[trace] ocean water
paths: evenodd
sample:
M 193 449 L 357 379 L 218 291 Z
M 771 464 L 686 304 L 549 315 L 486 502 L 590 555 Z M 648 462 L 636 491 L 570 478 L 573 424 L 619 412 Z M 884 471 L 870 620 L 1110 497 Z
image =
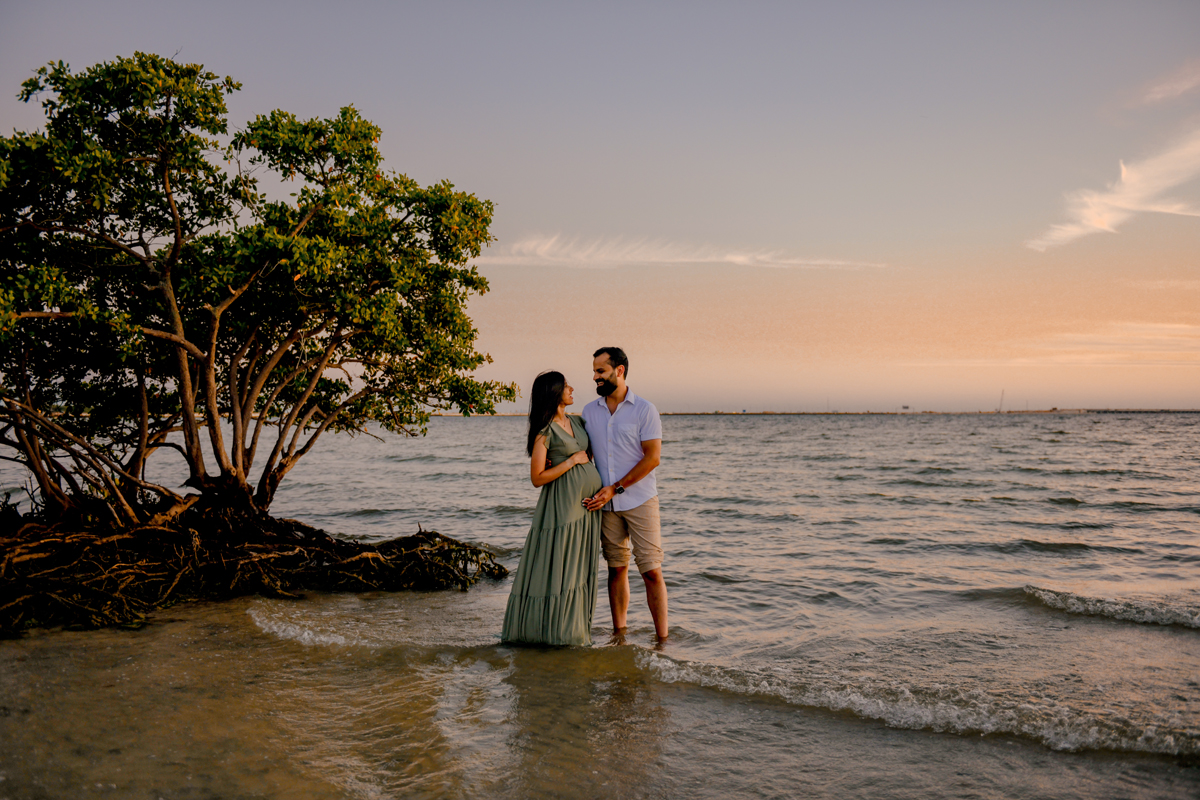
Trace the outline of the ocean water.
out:
M 720 797 L 915 798 L 945 797 L 1188 798 L 1200 796 L 1200 414 L 988 414 L 974 415 L 664 416 L 664 461 L 659 471 L 672 634 L 659 648 L 636 578 L 626 643 L 610 645 L 603 580 L 591 648 L 513 648 L 498 642 L 510 581 L 484 582 L 467 592 L 313 595 L 299 601 L 252 598 L 168 609 L 141 631 L 43 631 L 0 644 L 0 798 L 69 797 L 226 798 Z M 490 546 L 515 570 L 537 493 L 528 483 L 521 418 L 435 418 L 425 439 L 331 437 L 289 476 L 272 511 L 351 537 L 377 541 L 425 528 Z

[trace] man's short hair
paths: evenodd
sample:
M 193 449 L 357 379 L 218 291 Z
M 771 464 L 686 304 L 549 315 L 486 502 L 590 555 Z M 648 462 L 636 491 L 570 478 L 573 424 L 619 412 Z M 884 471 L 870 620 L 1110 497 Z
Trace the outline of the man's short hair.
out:
M 603 347 L 594 352 L 593 359 L 605 354 L 614 370 L 618 367 L 625 367 L 624 375 L 627 380 L 628 376 L 629 366 L 628 358 L 623 350 L 618 347 Z

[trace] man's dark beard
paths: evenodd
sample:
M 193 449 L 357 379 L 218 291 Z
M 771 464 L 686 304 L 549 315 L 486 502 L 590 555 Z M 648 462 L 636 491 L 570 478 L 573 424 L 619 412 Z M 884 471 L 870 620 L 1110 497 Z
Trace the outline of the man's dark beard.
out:
M 618 387 L 616 383 L 606 378 L 602 383 L 597 384 L 596 391 L 599 396 L 603 397 L 607 397 L 617 390 Z

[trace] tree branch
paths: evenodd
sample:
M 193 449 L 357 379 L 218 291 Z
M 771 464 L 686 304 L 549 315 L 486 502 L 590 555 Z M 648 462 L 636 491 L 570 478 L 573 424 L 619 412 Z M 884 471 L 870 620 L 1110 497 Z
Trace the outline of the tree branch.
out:
M 372 391 L 366 387 L 345 400 L 326 416 L 313 434 L 299 452 L 282 460 L 278 467 L 270 470 L 265 469 L 260 480 L 257 492 L 257 499 L 261 506 L 269 505 L 273 497 L 274 492 L 279 483 L 301 458 L 311 450 L 316 441 L 328 428 L 346 407 Z
M 239 367 L 251 345 L 256 339 L 261 323 L 260 321 L 252 329 L 250 334 L 229 361 L 228 372 L 228 388 L 230 400 L 230 417 L 233 428 L 232 435 L 233 466 L 235 474 L 241 479 L 245 479 L 245 430 L 241 407 L 242 400 L 239 390 Z
M 301 449 L 293 458 L 297 461 L 309 452 L 317 440 L 342 412 L 346 407 L 375 391 L 365 387 L 360 391 L 349 397 L 336 407 L 331 413 L 326 416 L 313 434 Z
M 171 342 L 195 357 L 199 359 L 204 359 L 207 355 L 198 347 L 181 336 L 162 331 L 144 327 L 140 329 L 142 333 L 148 336 Z
M 136 486 L 170 497 L 177 497 L 174 493 L 164 487 L 144 481 L 128 472 L 117 462 L 107 456 L 84 439 L 75 435 L 34 409 L 9 398 L 5 400 L 10 409 L 37 424 L 42 431 L 41 436 L 52 441 L 74 458 L 86 454 L 91 462 L 90 468 L 102 478 L 112 491 L 116 492 L 116 487 L 107 476 L 110 473 L 128 481 Z M 131 520 L 137 522 L 136 516 Z
M 242 412 L 244 417 L 250 417 L 259 397 L 270 375 L 275 369 L 286 353 L 294 344 L 304 338 L 303 326 L 308 320 L 308 316 L 297 322 L 285 338 L 266 361 L 254 381 L 246 397 Z M 318 332 L 324 330 L 328 323 L 323 323 L 317 330 Z
M 288 336 L 272 354 L 259 372 L 251 391 L 247 396 L 243 408 L 243 418 L 249 418 L 270 375 L 276 368 L 282 359 L 287 349 L 303 338 L 310 338 L 322 332 L 328 326 L 328 321 L 322 323 L 318 328 L 304 336 L 301 325 L 309 318 L 305 317 L 294 327 Z M 256 455 L 259 439 L 271 408 L 284 386 L 290 383 L 296 373 L 294 372 L 273 391 L 260 413 L 256 422 L 245 470 L 249 471 Z
M 314 403 L 297 422 L 294 427 L 293 434 L 286 451 L 285 458 L 290 458 L 295 452 L 299 438 L 313 417 L 319 410 L 319 403 Z
M 12 316 L 17 319 L 30 318 L 70 318 L 78 316 L 76 312 L 68 312 L 54 311 L 50 312 L 34 311 L 27 311 L 23 312 L 12 312 Z
M 270 471 L 279 457 L 290 429 L 294 425 L 301 410 L 311 397 L 333 352 L 342 343 L 340 326 L 334 333 L 320 357 L 319 361 L 313 365 L 311 377 L 307 386 L 302 394 L 293 404 L 292 409 L 286 421 L 281 423 L 277 441 L 271 453 L 265 466 L 265 470 Z
M 208 422 L 210 443 L 219 468 L 224 475 L 236 473 L 224 446 L 222 429 L 220 424 L 219 389 L 216 377 L 216 354 L 220 322 L 220 314 L 211 313 L 209 347 L 202 360 L 198 362 L 198 371 L 202 368 L 202 379 L 198 381 L 204 396 L 205 415 Z
M 0 228 L 0 232 L 11 230 L 21 227 L 29 227 L 44 233 L 73 233 L 102 241 L 144 264 L 150 263 L 150 257 L 139 253 L 128 245 L 104 233 L 73 225 L 49 225 L 26 220 L 14 225 L 7 226 Z

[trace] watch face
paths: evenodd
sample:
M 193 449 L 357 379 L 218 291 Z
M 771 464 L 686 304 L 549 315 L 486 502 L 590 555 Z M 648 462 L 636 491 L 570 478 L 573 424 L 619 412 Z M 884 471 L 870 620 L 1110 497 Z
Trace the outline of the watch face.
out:
M 620 494 L 624 493 L 625 489 L 623 486 L 618 485 L 616 488 L 616 494 Z

